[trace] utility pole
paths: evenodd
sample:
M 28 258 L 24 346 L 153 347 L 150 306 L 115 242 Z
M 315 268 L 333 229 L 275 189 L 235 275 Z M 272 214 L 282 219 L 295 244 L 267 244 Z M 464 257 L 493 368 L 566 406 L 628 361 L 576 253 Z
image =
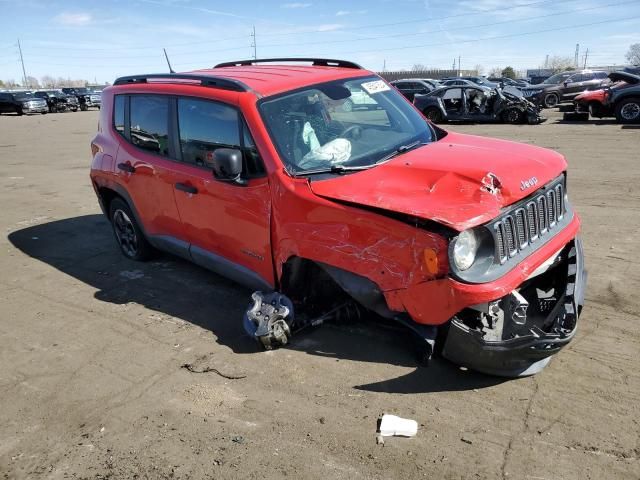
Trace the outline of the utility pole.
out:
M 256 38 L 255 25 L 253 26 L 252 35 L 251 33 L 252 40 L 253 54 L 254 59 L 257 59 L 257 51 Z
M 588 47 L 585 52 L 584 59 L 584 67 L 582 68 L 586 69 L 588 57 L 589 51 Z
M 383 59 L 383 67 L 382 71 L 385 72 L 386 70 L 386 59 Z
M 576 45 L 574 60 L 574 64 L 576 68 L 579 66 L 579 54 L 580 46 L 578 42 Z
M 461 58 L 459 55 L 458 60 L 458 75 L 456 76 L 460 77 L 461 75 Z
M 455 73 L 456 70 L 456 61 L 455 57 L 454 57 L 452 69 Z
M 549 54 L 547 54 L 545 60 L 544 68 L 547 69 L 548 67 L 549 58 Z
M 20 56 L 22 66 L 23 74 L 23 85 L 28 86 L 30 87 L 31 86 L 27 85 L 27 77 L 22 53 L 21 46 L 19 38 L 18 39 L 18 45 Z

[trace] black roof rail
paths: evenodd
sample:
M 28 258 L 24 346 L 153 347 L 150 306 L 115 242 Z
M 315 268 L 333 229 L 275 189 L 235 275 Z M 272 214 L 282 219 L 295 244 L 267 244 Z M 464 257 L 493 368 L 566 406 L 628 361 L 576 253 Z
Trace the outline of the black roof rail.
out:
M 234 79 L 221 77 L 193 74 L 171 73 L 164 73 L 162 74 L 150 74 L 136 75 L 120 77 L 115 80 L 113 85 L 120 85 L 150 83 L 147 80 L 157 80 L 157 83 L 180 83 L 180 80 L 184 80 L 198 82 L 200 86 L 243 92 L 253 91 L 249 87 L 242 82 Z
M 275 58 L 255 59 L 234 61 L 217 64 L 214 68 L 220 68 L 238 66 L 248 66 L 263 63 L 286 62 L 311 62 L 313 66 L 325 66 L 358 69 L 363 69 L 361 66 L 353 62 L 335 59 L 315 58 L 292 58 L 286 57 L 284 58 Z

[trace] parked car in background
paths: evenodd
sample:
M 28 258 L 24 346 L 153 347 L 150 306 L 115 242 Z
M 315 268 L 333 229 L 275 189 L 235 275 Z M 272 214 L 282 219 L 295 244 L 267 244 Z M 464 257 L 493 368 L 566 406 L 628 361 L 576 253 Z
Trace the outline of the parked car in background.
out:
M 72 95 L 77 98 L 80 109 L 84 111 L 90 108 L 94 107 L 99 109 L 101 104 L 101 95 L 91 92 L 88 88 L 70 87 L 66 87 L 62 88 L 62 92 L 68 95 Z
M 402 79 L 389 82 L 395 87 L 410 101 L 413 101 L 416 94 L 426 94 L 438 87 L 439 85 L 436 80 L 426 79 Z
M 529 82 L 523 79 L 513 79 L 506 77 L 489 77 L 488 80 L 498 85 L 502 84 L 506 86 L 513 86 L 519 88 L 525 88 L 531 86 Z
M 49 112 L 49 108 L 47 104 L 46 100 L 37 97 L 33 94 L 29 92 L 5 92 L 0 94 L 0 113 L 15 113 L 19 115 L 34 113 L 38 113 L 45 114 Z
M 611 117 L 615 117 L 616 115 L 614 104 L 608 102 L 609 98 L 617 92 L 639 84 L 640 82 L 640 76 L 631 74 L 624 71 L 610 73 L 608 77 L 612 83 L 608 86 L 597 90 L 589 90 L 577 95 L 574 99 L 574 112 L 569 112 L 579 115 L 565 115 L 565 119 L 569 120 L 574 119 L 578 119 L 587 120 L 589 115 L 596 118 Z M 587 114 L 586 118 L 580 115 Z
M 551 108 L 557 106 L 560 102 L 572 101 L 574 97 L 586 90 L 593 90 L 601 88 L 609 83 L 608 75 L 606 71 L 581 70 L 583 71 L 572 71 L 564 72 L 554 75 L 543 82 L 543 83 L 522 89 L 523 95 L 531 101 L 546 108 Z
M 348 61 L 297 58 L 234 61 L 190 73 L 145 75 L 119 78 L 102 94 L 105 102 L 91 147 L 91 182 L 123 255 L 130 260 L 148 260 L 156 247 L 202 265 L 252 289 L 252 305 L 238 321 L 257 344 L 268 350 L 288 343 L 291 335 L 328 318 L 383 318 L 408 328 L 422 342 L 421 360 L 428 360 L 435 350 L 456 364 L 495 375 L 519 376 L 536 374 L 574 337 L 584 299 L 585 277 L 579 219 L 566 195 L 566 161 L 561 154 L 535 146 L 445 131 L 427 121 L 402 95 L 374 73 Z M 381 108 L 372 111 L 339 109 L 355 90 L 371 96 Z
M 466 79 L 456 78 L 446 78 L 441 81 L 441 85 L 449 87 L 450 86 L 477 86 L 477 84 L 476 83 Z
M 462 87 L 453 86 L 440 88 L 425 95 L 417 95 L 413 103 L 427 118 L 435 123 L 450 121 L 462 121 L 485 122 L 524 123 L 536 124 L 544 121 L 539 114 L 539 108 L 520 96 L 515 95 L 500 88 L 490 88 L 466 85 Z
M 614 111 L 617 122 L 627 124 L 636 123 L 640 123 L 640 75 L 625 74 L 618 72 L 617 78 L 622 78 L 628 85 L 623 87 L 613 88 L 609 91 L 605 101 L 605 107 Z
M 34 92 L 34 96 L 46 100 L 48 108 L 50 113 L 62 112 L 68 109 L 68 100 L 67 95 L 61 92 L 53 90 L 48 90 L 46 91 L 40 91 Z

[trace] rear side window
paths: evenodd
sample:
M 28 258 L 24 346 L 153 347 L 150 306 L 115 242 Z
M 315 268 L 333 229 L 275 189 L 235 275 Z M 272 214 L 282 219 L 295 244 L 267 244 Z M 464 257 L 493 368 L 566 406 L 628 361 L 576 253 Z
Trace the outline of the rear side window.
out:
M 240 139 L 240 127 L 238 113 L 234 108 L 214 102 L 189 98 L 179 98 L 178 103 L 178 118 L 180 145 L 183 161 L 202 166 L 210 166 L 213 158 L 213 152 L 218 148 L 239 148 L 241 144 Z
M 130 139 L 131 143 L 140 148 L 162 156 L 169 157 L 168 125 L 169 109 L 168 98 L 161 96 L 133 95 L 130 99 Z
M 125 128 L 125 96 L 121 95 L 116 95 L 114 98 L 113 121 L 114 127 L 120 134 L 124 136 Z

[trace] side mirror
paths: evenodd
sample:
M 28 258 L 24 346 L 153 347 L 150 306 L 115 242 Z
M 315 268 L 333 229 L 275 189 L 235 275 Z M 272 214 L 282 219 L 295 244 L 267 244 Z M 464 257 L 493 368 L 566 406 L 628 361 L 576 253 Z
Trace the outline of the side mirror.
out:
M 563 83 L 564 87 L 568 87 L 567 86 L 569 83 L 568 79 L 567 81 L 566 79 Z
M 239 149 L 223 148 L 219 148 L 214 151 L 214 155 L 212 164 L 213 168 L 213 175 L 217 180 L 236 183 L 240 185 L 245 185 L 247 184 L 246 180 L 242 179 L 241 175 L 243 167 L 242 153 Z

